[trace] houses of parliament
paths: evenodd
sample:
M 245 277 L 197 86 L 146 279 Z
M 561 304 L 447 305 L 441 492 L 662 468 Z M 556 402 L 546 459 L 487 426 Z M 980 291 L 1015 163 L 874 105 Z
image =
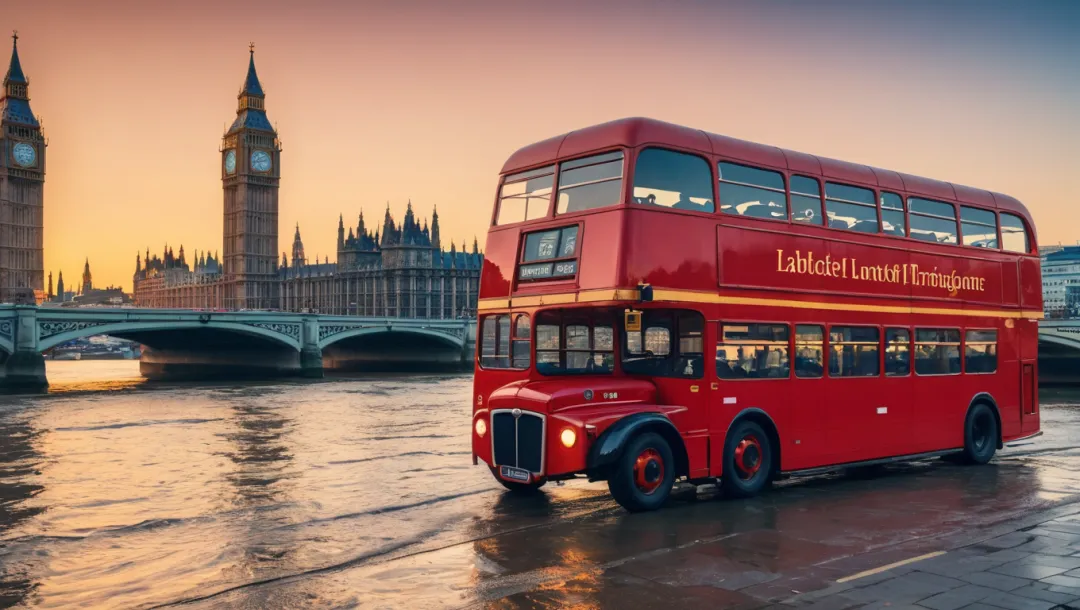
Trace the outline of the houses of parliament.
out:
M 401 222 L 394 220 L 388 205 L 381 223 L 369 228 L 361 211 L 355 224 L 346 228 L 343 216 L 337 228 L 337 261 L 308 260 L 297 225 L 290 253 L 279 250 L 279 188 L 282 148 L 276 131 L 267 117 L 266 96 L 256 72 L 252 45 L 246 77 L 238 97 L 236 118 L 224 134 L 220 146 L 224 223 L 223 247 L 220 252 L 196 251 L 190 258 L 182 246 L 176 251 L 167 246 L 161 254 L 137 253 L 134 277 L 134 302 L 137 307 L 224 309 L 275 309 L 331 314 L 423 318 L 452 318 L 474 316 L 482 257 L 475 239 L 470 252 L 452 242 L 447 249 L 440 235 L 438 214 L 433 207 L 430 224 L 417 218 L 410 201 Z M 38 185 L 38 257 L 35 270 L 40 284 L 40 189 Z

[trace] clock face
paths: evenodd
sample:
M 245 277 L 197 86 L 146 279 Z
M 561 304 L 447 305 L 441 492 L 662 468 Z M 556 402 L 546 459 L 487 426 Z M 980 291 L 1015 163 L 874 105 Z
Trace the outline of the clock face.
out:
M 12 151 L 15 162 L 22 167 L 30 167 L 35 165 L 36 161 L 36 151 L 34 147 L 26 143 L 21 142 L 14 145 Z
M 264 151 L 259 150 L 252 152 L 251 159 L 251 166 L 254 171 L 261 172 L 266 172 L 270 171 L 272 164 L 269 154 Z
M 235 150 L 230 149 L 226 152 L 225 156 L 224 163 L 225 170 L 227 174 L 231 174 L 235 173 L 236 165 L 236 155 Z

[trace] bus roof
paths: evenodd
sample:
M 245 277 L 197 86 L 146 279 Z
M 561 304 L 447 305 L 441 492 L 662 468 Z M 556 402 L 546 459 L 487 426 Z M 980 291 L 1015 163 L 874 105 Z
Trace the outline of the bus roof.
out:
M 501 173 L 505 174 L 615 146 L 634 147 L 648 144 L 665 145 L 716 155 L 746 163 L 836 180 L 876 186 L 881 189 L 903 190 L 909 194 L 942 199 L 1015 213 L 1023 217 L 1034 233 L 1034 224 L 1026 206 L 1011 196 L 933 179 L 783 149 L 707 132 L 649 118 L 633 117 L 621 119 L 576 130 L 526 146 L 513 153 L 505 163 Z

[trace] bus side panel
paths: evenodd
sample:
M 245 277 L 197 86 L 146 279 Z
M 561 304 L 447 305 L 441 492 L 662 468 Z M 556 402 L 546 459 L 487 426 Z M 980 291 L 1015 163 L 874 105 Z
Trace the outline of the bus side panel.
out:
M 1022 319 L 1015 322 L 1019 330 L 1021 367 L 1020 389 L 1021 393 L 1021 428 L 1023 434 L 1033 434 L 1040 429 L 1037 386 L 1038 362 L 1038 321 L 1034 319 Z M 1043 307 L 1042 296 L 1041 267 L 1038 259 L 1026 258 L 1020 261 L 1021 304 L 1026 312 L 1041 312 Z
M 699 218 L 663 211 L 656 211 L 640 206 L 633 206 L 624 212 L 628 217 L 625 243 L 620 247 L 617 242 L 602 241 L 596 236 L 585 237 L 597 248 L 597 258 L 613 258 L 612 253 L 620 250 L 625 253 L 625 277 L 620 278 L 619 286 L 634 286 L 640 283 L 650 284 L 656 287 L 684 290 L 700 290 L 708 286 L 712 279 L 718 277 L 716 266 L 716 239 L 712 223 Z M 582 260 L 583 269 L 590 262 Z M 595 224 L 590 222 L 588 230 Z
M 1042 288 L 1040 263 L 1038 259 L 1025 258 L 1020 260 L 1019 264 L 1020 270 L 1021 304 L 1024 309 L 1030 311 L 1042 311 L 1043 306 L 1042 299 Z M 1037 356 L 1033 351 L 1029 356 L 1033 358 Z M 1028 358 L 1029 354 L 1025 353 L 1023 357 Z
M 1017 306 L 1020 304 L 1019 289 L 1019 269 L 1015 262 L 1010 261 L 1001 263 L 1002 293 L 1002 303 L 1007 306 Z
M 1021 348 L 1023 320 L 1009 320 L 999 326 L 998 355 L 999 360 L 997 373 L 993 375 L 995 388 L 991 393 L 997 404 L 1001 418 L 1003 438 L 1020 435 L 1021 429 Z M 979 375 L 968 375 L 977 385 L 972 388 L 973 393 L 983 391 L 991 392 L 982 385 L 987 376 Z
M 486 242 L 483 264 L 480 280 L 479 294 L 482 299 L 495 298 L 506 298 L 510 296 L 512 283 L 514 276 L 518 252 L 518 238 L 519 232 L 515 230 L 489 231 Z

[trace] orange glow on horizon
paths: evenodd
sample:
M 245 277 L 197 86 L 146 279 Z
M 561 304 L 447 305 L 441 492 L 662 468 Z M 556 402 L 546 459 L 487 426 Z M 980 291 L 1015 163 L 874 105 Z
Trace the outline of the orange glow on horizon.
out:
M 269 116 L 283 141 L 279 249 L 290 250 L 293 226 L 299 222 L 308 256 L 334 260 L 338 214 L 352 227 L 362 209 L 368 226 L 381 222 L 387 201 L 399 221 L 410 198 L 421 220 L 438 205 L 444 243 L 484 240 L 499 169 L 508 155 L 523 145 L 593 123 L 639 114 L 773 145 L 1008 193 L 1032 209 L 1042 244 L 1076 241 L 1071 180 L 1080 164 L 1079 87 L 1066 59 L 1036 53 L 1034 34 L 996 35 L 1008 22 L 980 21 L 963 41 L 911 36 L 889 15 L 865 11 L 838 11 L 681 3 L 670 8 L 650 2 L 578 4 L 558 0 L 539 9 L 472 2 L 375 5 L 326 1 L 302 5 L 274 0 L 244 7 L 205 2 L 166 5 L 118 0 L 98 3 L 37 1 L 5 13 L 0 30 L 19 29 L 22 66 L 30 80 L 31 103 L 49 138 L 45 192 L 45 269 L 74 287 L 88 256 L 96 284 L 130 286 L 137 253 L 184 245 L 186 256 L 222 250 L 221 135 L 233 118 L 252 40 Z M 1057 30 L 1041 36 L 1055 43 Z

